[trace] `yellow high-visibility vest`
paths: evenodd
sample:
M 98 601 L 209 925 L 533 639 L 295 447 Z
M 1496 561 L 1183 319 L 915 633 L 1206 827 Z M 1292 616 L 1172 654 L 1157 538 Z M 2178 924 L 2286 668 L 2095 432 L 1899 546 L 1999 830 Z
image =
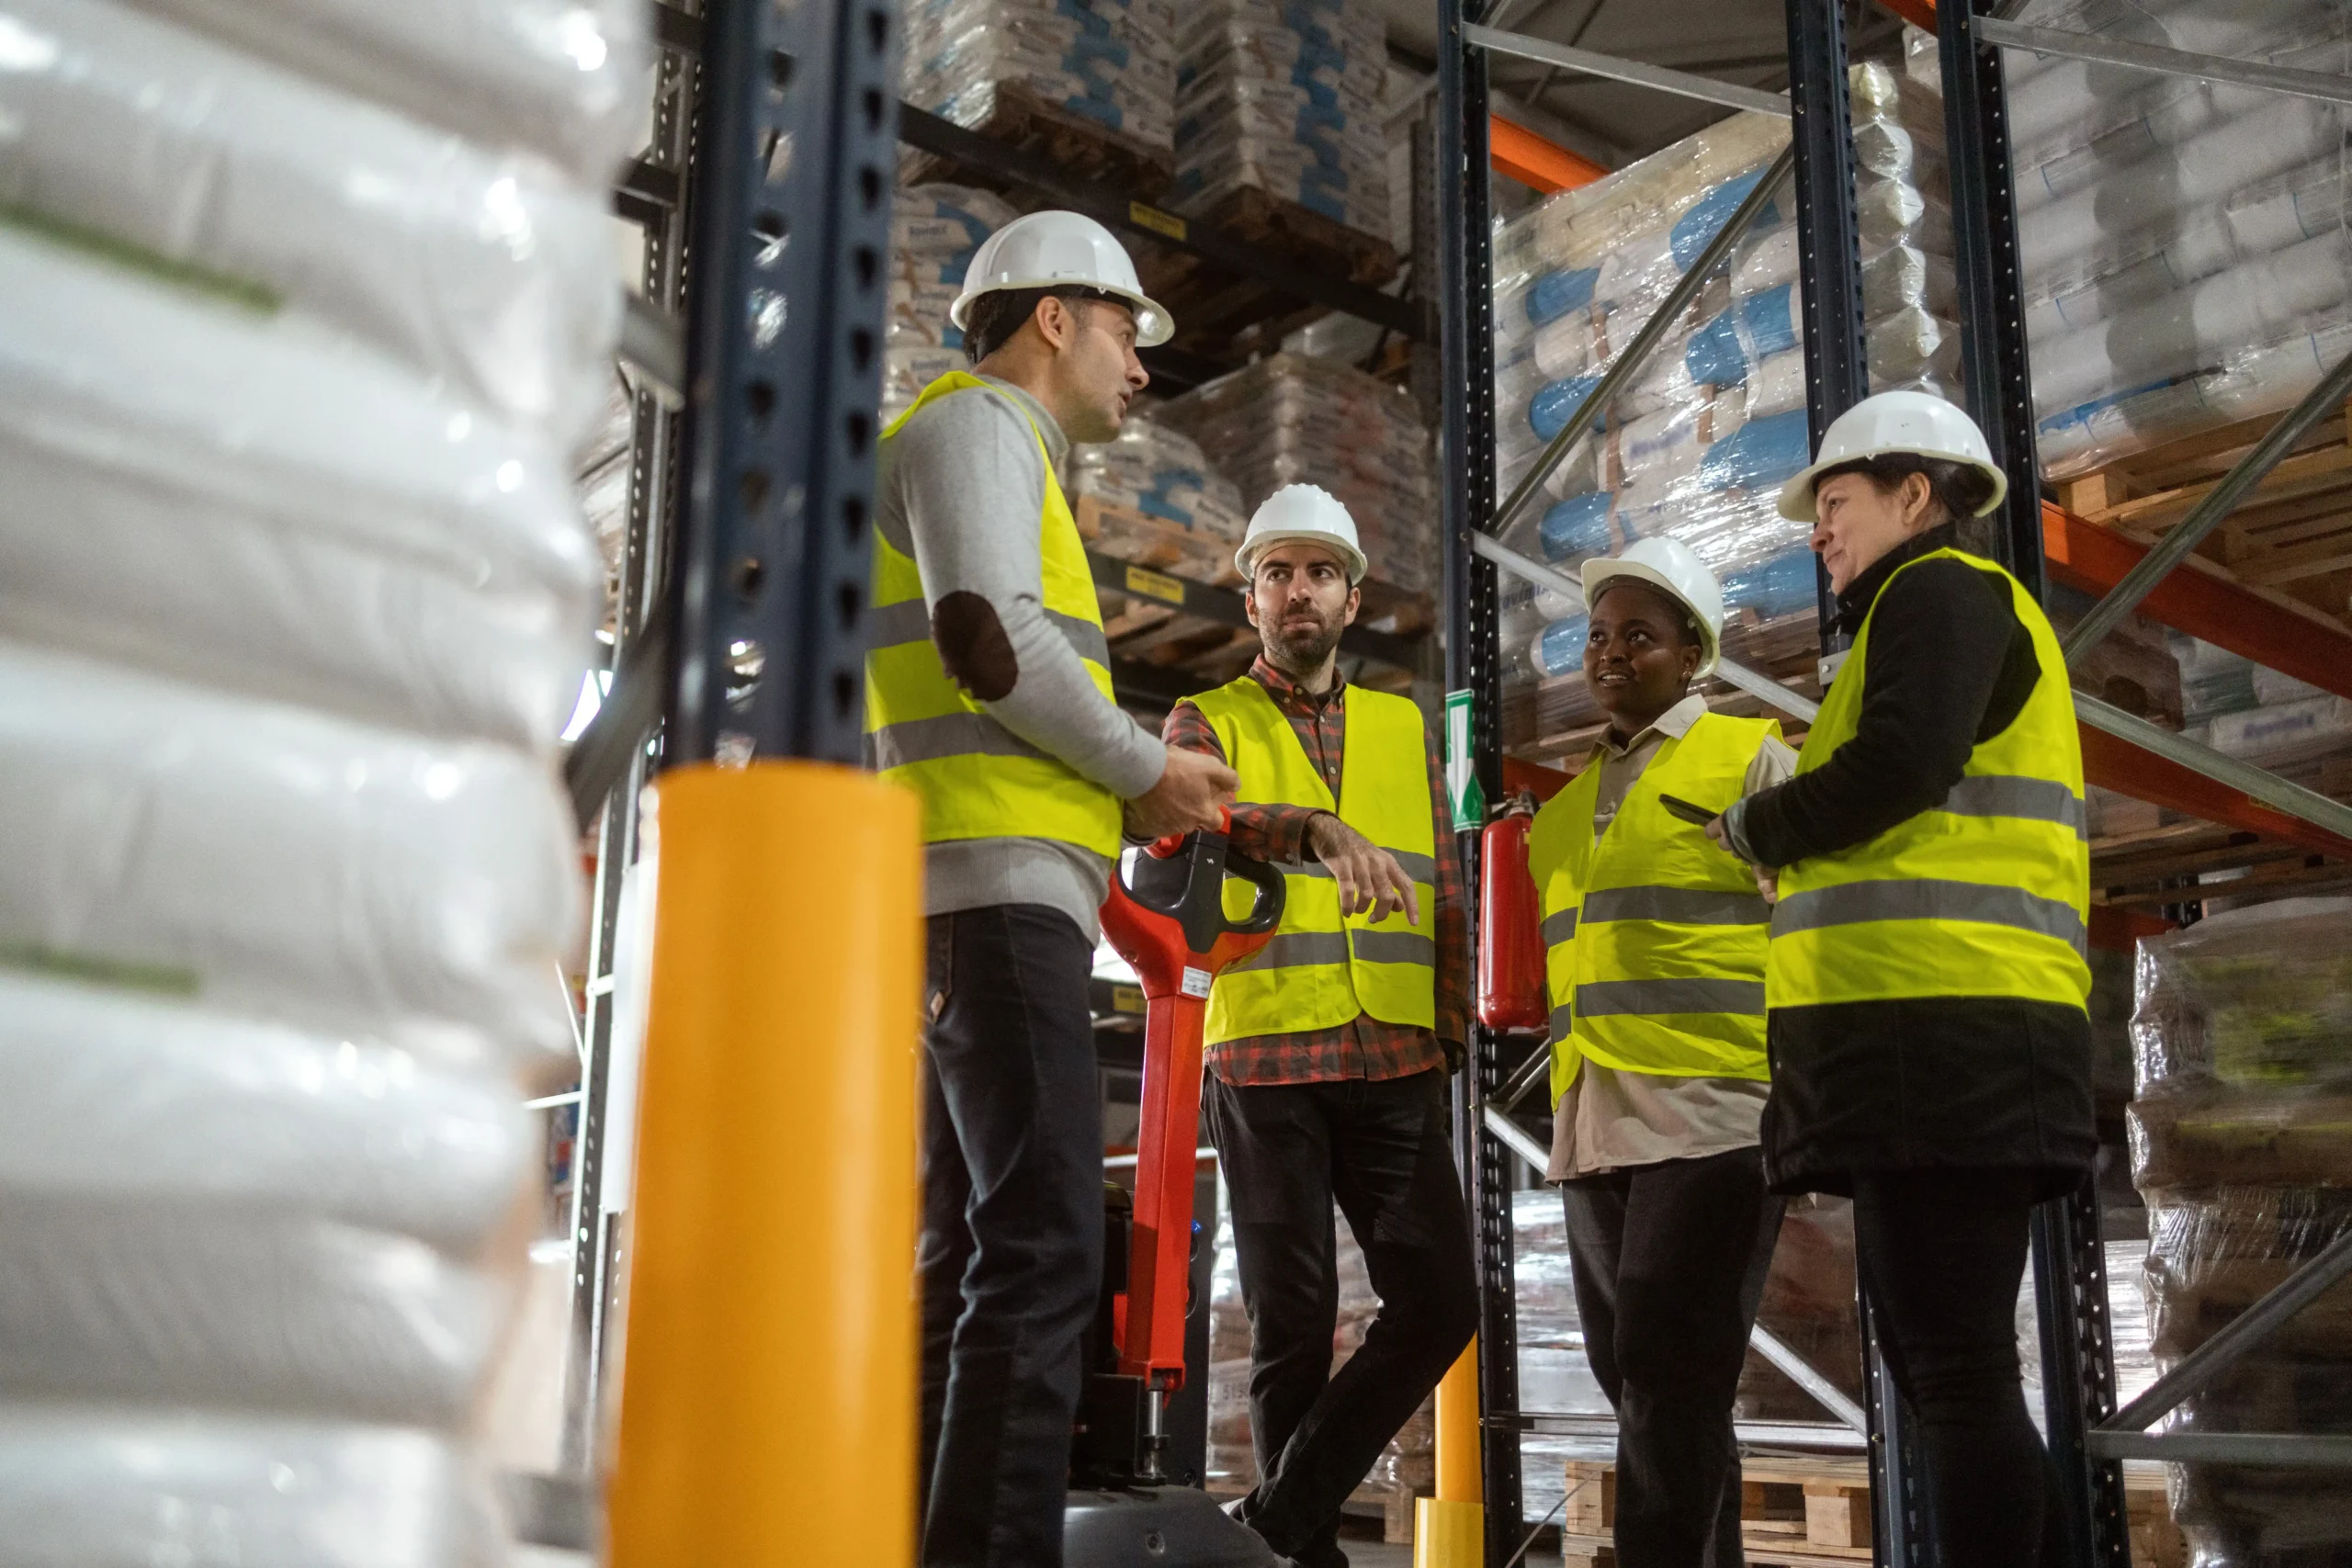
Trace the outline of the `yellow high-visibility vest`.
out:
M 865 730 L 877 770 L 913 787 L 922 799 L 924 842 L 997 837 L 1043 838 L 1073 843 L 1111 858 L 1120 848 L 1121 805 L 1113 793 L 1010 732 L 949 677 L 931 637 L 928 608 L 917 562 L 875 532 L 872 604 L 865 671 Z M 1058 483 L 1042 435 L 1032 423 L 1044 475 L 1044 499 L 1039 521 L 1043 609 L 1073 647 L 1103 698 L 1113 698 L 1107 646 L 1091 575 L 1070 508 Z M 887 445 L 911 418 L 939 400 L 988 387 L 979 377 L 954 370 L 933 381 L 881 436 Z
M 1419 709 L 1408 699 L 1349 684 L 1344 690 L 1345 743 L 1338 800 L 1314 768 L 1289 721 L 1257 681 L 1247 675 L 1193 699 L 1216 732 L 1247 803 L 1309 807 L 1336 812 L 1341 821 L 1395 856 L 1418 890 L 1421 919 L 1415 924 L 1401 910 L 1377 921 L 1340 914 L 1336 880 L 1315 861 L 1286 871 L 1286 902 L 1277 932 L 1264 949 L 1219 974 L 1211 991 L 1206 1024 L 1207 1043 L 1334 1027 L 1363 1013 L 1387 1023 L 1434 1027 L 1436 852 L 1424 724 Z M 1247 889 L 1229 885 L 1228 894 L 1248 901 Z
M 1668 739 L 1630 788 L 1604 834 L 1593 832 L 1600 768 L 1591 764 L 1542 808 L 1529 832 L 1530 866 L 1541 896 L 1552 1016 L 1552 1080 L 1555 1101 L 1572 1084 L 1585 1057 L 1614 1069 L 1668 1076 L 1766 1079 L 1764 976 L 1769 910 L 1747 865 L 1660 805 L 1667 794 L 1721 813 L 1742 795 L 1747 772 L 1765 739 L 1780 734 L 1777 720 L 1735 718 L 1709 712 L 1680 737 Z
M 1861 844 L 1794 863 L 1780 873 L 1768 967 L 1768 1002 L 1772 1009 L 1857 1001 L 1955 997 L 2012 998 L 2085 1007 L 2091 980 L 2087 967 L 2088 852 L 2079 735 L 2064 657 L 2046 616 L 2016 580 L 1996 564 L 1947 547 L 1904 564 L 1894 578 L 1927 560 L 1956 558 L 2006 584 L 2015 612 L 2030 635 L 2041 674 L 2020 714 L 2002 733 L 1973 747 L 1962 777 L 1943 801 Z M 1799 775 L 1822 766 L 1858 732 L 1875 604 L 1801 751 Z

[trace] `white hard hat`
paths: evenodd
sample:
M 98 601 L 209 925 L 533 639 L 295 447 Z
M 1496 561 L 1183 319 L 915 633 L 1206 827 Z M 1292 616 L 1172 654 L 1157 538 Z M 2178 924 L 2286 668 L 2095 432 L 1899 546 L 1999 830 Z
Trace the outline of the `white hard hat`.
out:
M 1587 605 L 1596 605 L 1602 589 L 1614 579 L 1631 579 L 1654 587 L 1688 610 L 1700 626 L 1702 657 L 1695 676 L 1707 677 L 1717 667 L 1724 611 L 1720 583 L 1688 545 L 1668 536 L 1638 539 L 1616 558 L 1595 558 L 1583 566 L 1581 579 Z
M 1348 566 L 1351 584 L 1360 582 L 1369 570 L 1351 515 L 1337 498 L 1316 485 L 1297 483 L 1277 491 L 1258 507 L 1250 519 L 1244 541 L 1235 555 L 1236 565 L 1245 579 L 1254 577 L 1254 559 L 1265 547 L 1284 542 L 1302 541 L 1325 546 L 1338 554 Z
M 1779 497 L 1779 514 L 1792 521 L 1815 521 L 1815 484 L 1817 477 L 1829 468 L 1859 459 L 1889 455 L 1906 455 L 1953 461 L 1977 468 L 1992 480 L 1992 496 L 1974 513 L 1983 516 L 1998 506 L 2007 491 L 2007 477 L 1993 461 L 1984 435 L 1966 412 L 1939 396 L 1915 390 L 1896 390 L 1864 398 L 1834 421 L 1824 436 L 1814 463 L 1787 481 Z
M 1167 343 L 1174 329 L 1169 312 L 1144 294 L 1131 257 L 1109 230 L 1097 220 L 1073 211 L 1048 209 L 1022 216 L 994 231 L 977 249 L 949 317 L 957 329 L 967 329 L 972 305 L 982 296 L 992 292 L 1069 287 L 1096 289 L 1125 300 L 1135 310 L 1137 346 L 1147 347 Z

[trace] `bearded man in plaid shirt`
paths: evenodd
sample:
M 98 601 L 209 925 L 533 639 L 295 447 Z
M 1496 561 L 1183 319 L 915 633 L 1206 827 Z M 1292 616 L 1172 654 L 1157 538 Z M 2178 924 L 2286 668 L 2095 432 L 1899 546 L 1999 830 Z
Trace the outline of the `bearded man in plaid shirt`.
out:
M 1449 1142 L 1446 1079 L 1464 1054 L 1468 967 L 1462 882 L 1434 741 L 1410 700 L 1349 683 L 1337 669 L 1338 640 L 1357 614 L 1366 563 L 1345 506 L 1315 486 L 1290 485 L 1259 508 L 1237 558 L 1263 652 L 1244 677 L 1175 705 L 1163 732 L 1169 745 L 1217 756 L 1239 774 L 1230 846 L 1287 872 L 1284 918 L 1272 943 L 1218 976 L 1210 998 L 1205 1113 L 1230 1193 L 1240 1284 L 1251 1327 L 1250 1407 L 1260 1483 L 1233 1511 L 1278 1553 L 1308 1568 L 1346 1568 L 1337 1538 L 1341 1504 L 1475 1334 L 1477 1308 L 1471 1230 Z M 1381 1308 L 1360 1348 L 1335 1377 L 1329 1371 L 1338 1301 L 1333 1211 L 1335 1201 L 1362 1248 Z

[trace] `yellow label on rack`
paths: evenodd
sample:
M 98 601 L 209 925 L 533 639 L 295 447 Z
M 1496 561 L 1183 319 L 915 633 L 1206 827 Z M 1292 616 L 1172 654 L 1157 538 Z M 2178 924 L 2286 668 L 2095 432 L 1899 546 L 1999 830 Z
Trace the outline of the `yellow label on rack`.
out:
M 1181 579 L 1137 566 L 1128 565 L 1125 571 L 1125 587 L 1130 592 L 1157 599 L 1171 604 L 1182 605 L 1186 598 L 1185 585 Z
M 1138 986 L 1114 985 L 1111 993 L 1114 1011 L 1123 1014 L 1143 1014 L 1147 1010 L 1145 995 Z
M 1130 201 L 1129 219 L 1136 226 L 1183 243 L 1188 237 L 1188 225 L 1182 218 L 1140 201 Z

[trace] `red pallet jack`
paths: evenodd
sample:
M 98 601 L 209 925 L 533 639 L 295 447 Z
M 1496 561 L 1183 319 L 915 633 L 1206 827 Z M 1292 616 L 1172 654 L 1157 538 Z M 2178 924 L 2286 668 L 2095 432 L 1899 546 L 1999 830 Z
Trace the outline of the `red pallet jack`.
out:
M 1168 1483 L 1163 1411 L 1186 1375 L 1183 1350 L 1194 1226 L 1195 1156 L 1207 999 L 1213 976 L 1271 941 L 1283 905 L 1283 874 L 1263 863 L 1229 852 L 1225 830 L 1161 840 L 1116 865 L 1102 916 L 1105 934 L 1138 976 L 1148 1004 L 1137 1158 L 1133 1200 L 1116 1187 L 1106 1190 L 1106 1254 L 1102 1303 L 1088 1340 L 1088 1370 L 1073 1453 L 1073 1483 L 1064 1517 L 1068 1568 L 1271 1568 L 1279 1562 L 1253 1531 L 1232 1520 L 1200 1489 Z M 1246 919 L 1228 919 L 1223 899 L 1228 874 L 1254 885 L 1255 901 Z

